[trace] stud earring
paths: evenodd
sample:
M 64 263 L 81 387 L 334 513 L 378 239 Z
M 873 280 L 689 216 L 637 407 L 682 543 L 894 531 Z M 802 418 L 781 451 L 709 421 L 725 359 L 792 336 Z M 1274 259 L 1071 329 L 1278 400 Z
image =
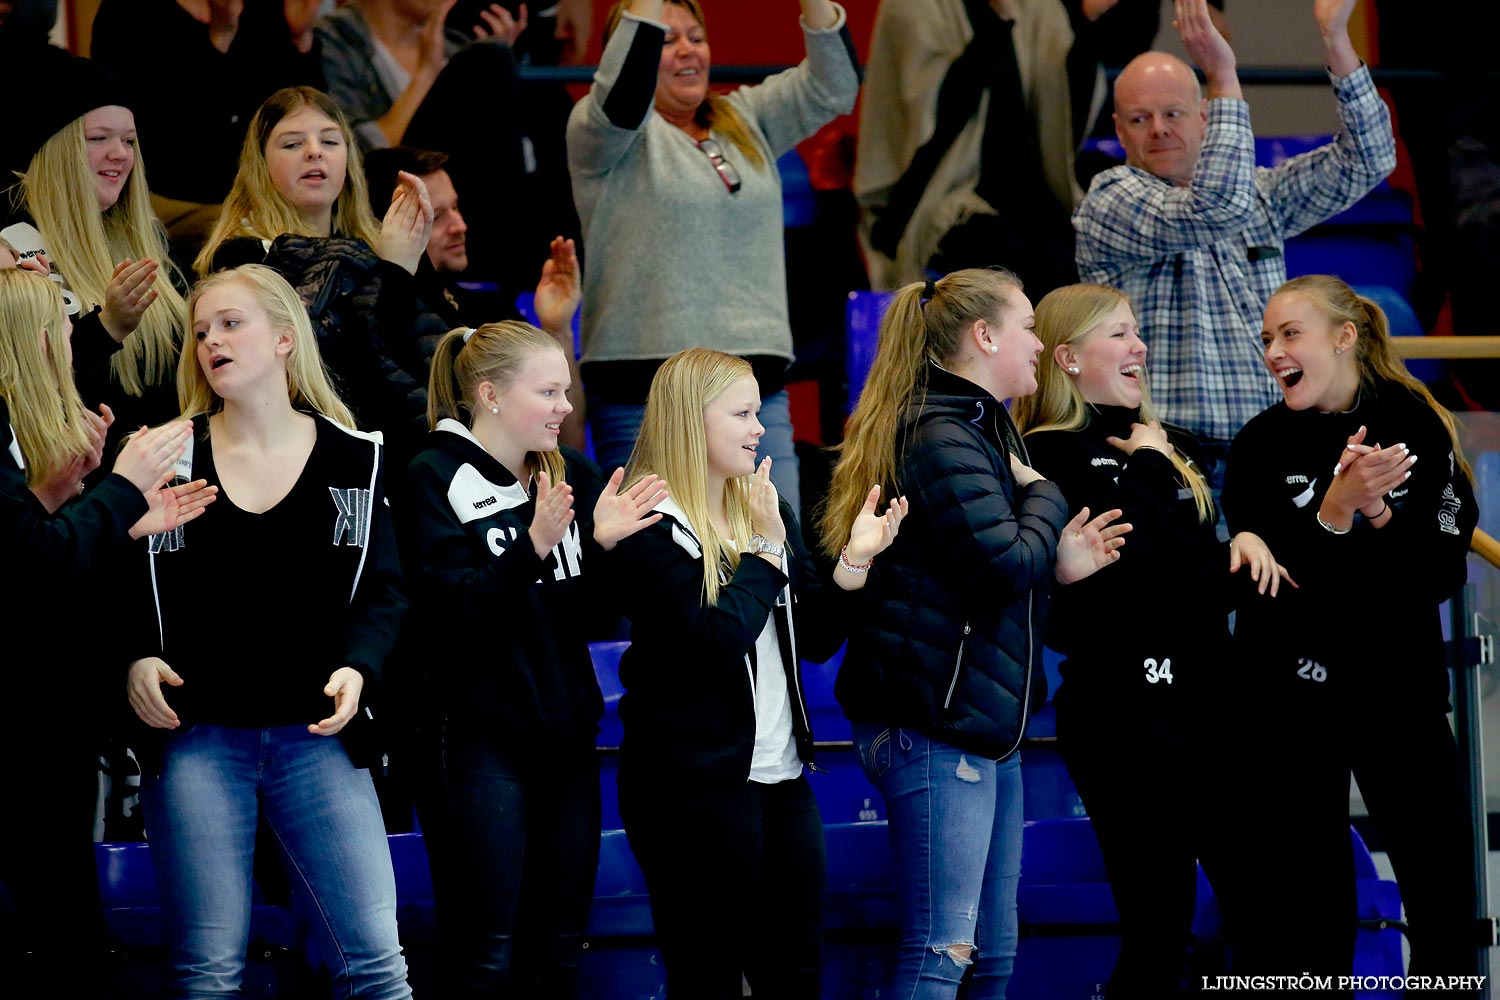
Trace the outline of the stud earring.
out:
M 1347 350 L 1343 347 L 1335 347 L 1335 355 L 1341 355 Z
M 492 414 L 497 415 L 500 411 L 498 407 L 492 407 L 491 410 Z
M 998 352 L 998 346 L 990 343 L 987 347 L 989 353 L 993 354 Z
M 1066 371 L 1070 374 L 1075 375 L 1079 374 L 1080 369 L 1076 366 L 1069 366 Z

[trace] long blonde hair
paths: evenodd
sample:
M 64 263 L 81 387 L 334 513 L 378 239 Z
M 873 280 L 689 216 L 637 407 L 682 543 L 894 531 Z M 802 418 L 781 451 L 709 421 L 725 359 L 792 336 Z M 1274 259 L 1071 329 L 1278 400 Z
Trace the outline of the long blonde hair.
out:
M 1036 334 L 1044 345 L 1037 372 L 1038 392 L 1015 401 L 1012 414 L 1023 435 L 1045 431 L 1075 431 L 1085 426 L 1090 420 L 1089 406 L 1075 380 L 1065 375 L 1054 357 L 1057 346 L 1076 342 L 1100 325 L 1122 304 L 1129 305 L 1129 298 L 1113 287 L 1085 283 L 1062 287 L 1049 292 L 1035 307 Z M 1200 522 L 1206 523 L 1216 516 L 1210 486 L 1200 471 L 1174 449 L 1169 460 L 1193 495 Z M 1144 370 L 1138 380 L 1142 396 L 1139 412 L 1141 422 L 1149 423 L 1157 419 Z
M 112 377 L 130 396 L 141 396 L 147 388 L 169 382 L 178 345 L 183 339 L 184 302 L 175 282 L 182 279 L 169 255 L 164 232 L 152 209 L 143 158 L 137 146 L 135 163 L 114 206 L 100 212 L 90 169 L 83 119 L 79 117 L 48 138 L 32 158 L 21 185 L 26 207 L 43 239 L 51 264 L 63 277 L 86 311 L 103 304 L 118 261 L 151 258 L 160 267 L 153 289 L 158 295 L 110 362 Z
M 703 546 L 703 590 L 705 606 L 715 606 L 721 588 L 720 567 L 727 564 L 731 575 L 738 566 L 741 553 L 735 541 L 742 545 L 753 536 L 748 476 L 727 479 L 723 487 L 723 508 L 732 539 L 721 537 L 710 520 L 707 490 L 708 465 L 704 418 L 705 408 L 739 379 L 754 376 L 748 361 L 713 349 L 690 348 L 668 358 L 657 371 L 650 387 L 643 423 L 627 467 L 626 483 L 633 485 L 649 474 L 655 474 L 671 484 L 672 498 L 687 516 L 689 526 Z
M 822 547 L 829 555 L 836 555 L 841 549 L 872 485 L 879 484 L 883 501 L 902 495 L 899 471 L 903 447 L 896 437 L 908 406 L 925 390 L 928 362 L 948 367 L 959 354 L 964 334 L 978 319 L 995 323 L 1010 304 L 1009 297 L 1021 291 L 1021 281 L 1009 271 L 997 268 L 957 270 L 933 284 L 931 299 L 924 303 L 925 283 L 911 283 L 896 292 L 881 324 L 876 355 L 858 402 L 848 421 L 843 442 L 834 449 L 840 455 L 818 523 Z
M 266 314 L 273 329 L 291 334 L 294 344 L 286 362 L 289 399 L 294 407 L 322 415 L 346 428 L 355 429 L 354 417 L 335 389 L 322 361 L 306 309 L 290 284 L 273 269 L 260 264 L 246 264 L 235 268 L 222 270 L 198 282 L 192 290 L 187 305 L 190 327 L 196 303 L 211 289 L 230 283 L 237 283 L 248 289 Z M 225 401 L 213 391 L 197 358 L 195 336 L 184 341 L 177 374 L 177 387 L 182 414 L 190 417 L 221 412 Z
M 90 449 L 82 403 L 77 392 L 64 343 L 67 320 L 64 301 L 57 284 L 42 276 L 23 269 L 0 269 L 0 395 L 4 398 L 19 449 L 24 457 L 28 484 L 42 482 Z
M 725 95 L 710 93 L 695 111 L 695 123 L 705 129 L 714 131 L 731 143 L 755 169 L 765 169 L 766 160 L 749 126 Z M 631 0 L 617 0 L 607 15 L 603 39 L 606 47 Z M 666 3 L 684 8 L 706 32 L 706 22 L 703 9 L 698 0 L 665 0 Z
M 1437 401 L 1421 381 L 1412 376 L 1396 352 L 1391 338 L 1388 319 L 1383 309 L 1372 300 L 1358 294 L 1347 283 L 1331 275 L 1316 274 L 1300 276 L 1284 283 L 1272 297 L 1290 293 L 1302 294 L 1322 311 L 1332 324 L 1352 323 L 1357 330 L 1356 351 L 1362 389 L 1373 392 L 1381 380 L 1400 384 L 1424 401 L 1440 419 L 1448 432 L 1456 464 L 1472 482 L 1472 470 L 1463 453 L 1455 420 L 1451 413 Z
M 520 321 L 502 321 L 485 324 L 470 332 L 467 328 L 455 328 L 444 335 L 438 343 L 432 362 L 429 380 L 427 413 L 429 429 L 435 429 L 442 419 L 452 419 L 471 427 L 479 385 L 491 381 L 500 392 L 510 386 L 527 358 L 540 351 L 553 351 L 561 355 L 563 350 L 552 337 L 536 327 Z M 527 454 L 527 465 L 534 472 L 546 472 L 553 486 L 565 482 L 566 463 L 560 451 L 554 450 Z
M 285 233 L 313 236 L 299 210 L 274 186 L 266 160 L 266 149 L 276 125 L 287 116 L 309 107 L 337 123 L 347 150 L 345 182 L 334 203 L 331 220 L 332 235 L 362 239 L 373 247 L 381 231 L 370 207 L 358 143 L 344 113 L 329 95 L 308 86 L 284 87 L 265 100 L 250 122 L 241 151 L 238 170 L 231 190 L 213 230 L 193 266 L 199 276 L 208 274 L 220 246 L 230 239 L 249 236 L 271 241 Z

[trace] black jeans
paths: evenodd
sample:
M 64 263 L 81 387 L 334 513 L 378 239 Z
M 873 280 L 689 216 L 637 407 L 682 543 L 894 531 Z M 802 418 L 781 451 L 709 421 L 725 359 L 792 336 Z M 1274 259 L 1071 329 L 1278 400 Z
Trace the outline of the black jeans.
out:
M 663 956 L 671 1000 L 740 1000 L 744 975 L 756 996 L 788 1000 L 815 1000 L 819 998 L 826 862 L 821 818 L 806 776 L 772 785 L 747 782 L 730 787 L 695 786 L 690 776 L 651 775 L 633 780 L 621 775 L 619 804 L 628 839 L 647 881 L 657 941 Z
M 1190 948 L 1197 887 L 1197 862 L 1201 859 L 1227 921 L 1234 907 L 1232 828 L 1217 791 L 1233 781 L 1225 772 L 1226 755 L 1208 745 L 1207 727 L 1194 722 L 1185 699 L 1176 711 L 1156 712 L 1093 692 L 1072 690 L 1065 682 L 1056 699 L 1059 747 L 1091 820 L 1101 850 L 1120 920 L 1121 950 L 1106 991 L 1109 1000 L 1163 1000 L 1180 995 Z
M 597 760 L 592 746 L 563 750 L 536 745 L 522 749 L 502 747 L 482 726 L 448 723 L 441 727 L 433 752 L 436 778 L 416 795 L 433 876 L 437 912 L 443 997 L 576 998 L 599 854 L 600 808 Z
M 1292 676 L 1295 688 L 1279 677 L 1268 678 L 1277 690 L 1275 735 L 1264 744 L 1259 837 L 1268 869 L 1254 934 L 1243 951 L 1246 971 L 1284 974 L 1293 969 L 1334 976 L 1349 974 L 1355 948 L 1356 898 L 1348 812 L 1350 774 L 1357 780 L 1376 834 L 1395 870 L 1409 927 L 1410 975 L 1466 975 L 1476 970 L 1471 814 L 1453 736 L 1441 703 L 1417 690 L 1414 679 L 1358 678 L 1329 665 L 1323 673 L 1272 659 L 1259 668 Z M 1413 665 L 1412 672 L 1434 669 L 1426 663 Z

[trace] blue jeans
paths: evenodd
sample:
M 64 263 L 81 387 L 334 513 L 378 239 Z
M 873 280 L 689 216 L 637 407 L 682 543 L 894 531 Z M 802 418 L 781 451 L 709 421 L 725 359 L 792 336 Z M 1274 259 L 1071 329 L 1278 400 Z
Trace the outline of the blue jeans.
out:
M 788 393 L 784 390 L 763 398 L 759 419 L 765 428 L 758 450 L 758 460 L 770 455 L 773 460 L 772 479 L 780 494 L 801 519 L 799 467 L 794 446 Z M 627 464 L 644 418 L 645 405 L 597 404 L 590 402 L 589 413 L 595 455 L 606 478 L 617 468 Z
M 902 924 L 895 980 L 890 995 L 898 1000 L 952 1000 L 968 965 L 975 965 L 969 995 L 972 1000 L 1004 1000 L 1018 945 L 1017 890 L 1020 872 L 1023 822 L 1020 757 L 1017 753 L 999 763 L 933 740 L 911 729 L 892 729 L 870 724 L 854 724 L 853 735 L 863 768 L 886 800 Z
M 333 975 L 336 995 L 398 1000 L 411 997 L 397 931 L 395 882 L 381 814 L 369 772 L 354 768 L 340 740 L 310 734 L 303 725 L 255 729 L 200 724 L 168 737 L 159 773 L 147 776 L 143 792 L 152 852 L 160 886 L 171 973 L 170 996 L 186 998 L 231 996 L 239 994 L 250 928 L 254 843 L 260 809 L 287 859 L 289 879 Z

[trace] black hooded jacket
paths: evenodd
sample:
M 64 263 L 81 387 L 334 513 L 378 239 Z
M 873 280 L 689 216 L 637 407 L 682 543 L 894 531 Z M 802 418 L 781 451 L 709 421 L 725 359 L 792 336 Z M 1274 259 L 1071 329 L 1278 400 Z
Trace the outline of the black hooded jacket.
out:
M 458 422 L 443 420 L 408 470 L 397 506 L 397 527 L 413 605 L 396 670 L 407 713 L 477 724 L 502 745 L 526 751 L 542 746 L 592 750 L 603 705 L 588 647 L 589 639 L 606 637 L 620 616 L 605 587 L 592 525 L 593 508 L 604 485 L 596 467 L 585 456 L 565 448 L 566 480 L 574 491 L 574 519 L 561 543 L 544 559 L 537 555 L 528 533 L 535 509 L 535 497 Z M 430 705 L 419 703 L 423 691 L 449 692 Z
M 1048 481 L 1018 487 L 1010 471 L 1011 454 L 1027 459 L 1009 414 L 1000 403 L 979 386 L 930 364 L 924 393 L 920 386 L 898 432 L 900 490 L 908 497 L 911 509 L 893 546 L 878 558 L 859 596 L 860 608 L 835 692 L 850 720 L 914 728 L 928 737 L 991 758 L 1003 758 L 1019 747 L 1029 709 L 1042 703 L 1046 682 L 1038 669 L 1045 616 L 1059 539 L 1069 515 L 1061 490 Z

